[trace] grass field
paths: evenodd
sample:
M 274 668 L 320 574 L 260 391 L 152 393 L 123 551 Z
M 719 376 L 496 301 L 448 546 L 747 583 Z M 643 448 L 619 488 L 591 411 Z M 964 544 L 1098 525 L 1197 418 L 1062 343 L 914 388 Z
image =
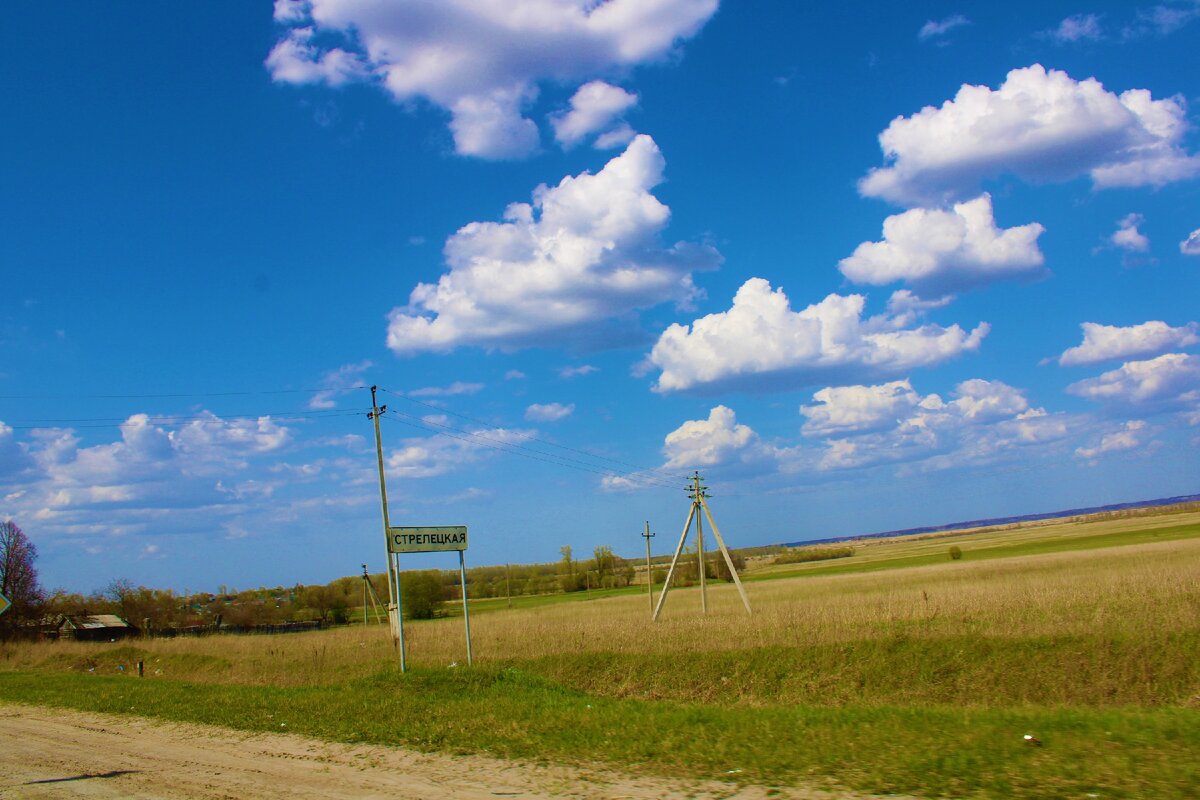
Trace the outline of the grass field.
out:
M 1112 520 L 1031 525 L 996 531 L 857 542 L 852 558 L 765 567 L 747 575 L 754 616 L 747 617 L 731 585 L 710 587 L 709 615 L 700 616 L 698 589 L 673 590 L 658 624 L 650 624 L 645 588 L 579 596 L 487 601 L 472 618 L 476 666 L 466 669 L 461 618 L 406 625 L 411 670 L 402 676 L 384 630 L 363 626 L 287 636 L 157 640 L 114 645 L 68 643 L 9 645 L 0 652 L 0 699 L 220 724 L 251 730 L 286 730 L 325 738 L 587 763 L 598 762 L 661 773 L 779 785 L 794 782 L 923 796 L 1065 798 L 1195 798 L 1200 793 L 1200 512 Z M 147 661 L 147 679 L 129 677 L 138 658 Z M 963 560 L 948 559 L 951 544 L 962 548 Z M 1043 747 L 1025 745 L 1025 733 L 1037 735 Z

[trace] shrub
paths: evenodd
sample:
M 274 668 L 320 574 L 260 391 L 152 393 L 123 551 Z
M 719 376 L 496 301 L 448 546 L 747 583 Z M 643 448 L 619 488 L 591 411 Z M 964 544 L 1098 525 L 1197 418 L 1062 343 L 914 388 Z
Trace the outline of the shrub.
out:
M 954 545 L 949 548 L 949 555 L 952 560 L 961 560 L 963 556 L 961 548 L 956 545 Z

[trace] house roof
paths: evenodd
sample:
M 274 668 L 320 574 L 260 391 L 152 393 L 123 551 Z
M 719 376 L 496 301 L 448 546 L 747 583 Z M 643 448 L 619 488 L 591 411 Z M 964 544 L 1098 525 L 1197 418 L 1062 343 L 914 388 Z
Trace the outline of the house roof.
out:
M 131 628 L 127 622 L 118 616 L 110 614 L 101 614 L 86 616 L 74 616 L 66 618 L 66 623 L 70 624 L 73 628 L 91 630 L 113 628 Z

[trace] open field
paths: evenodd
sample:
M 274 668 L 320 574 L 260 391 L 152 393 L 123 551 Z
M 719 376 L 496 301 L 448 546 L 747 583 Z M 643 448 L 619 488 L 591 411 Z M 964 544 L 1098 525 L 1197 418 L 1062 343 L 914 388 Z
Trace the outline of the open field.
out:
M 473 621 L 476 667 L 466 669 L 460 618 L 406 625 L 412 671 L 401 676 L 383 629 L 357 627 L 290 636 L 155 640 L 113 646 L 67 642 L 5 647 L 0 655 L 0 699 L 264 731 L 289 731 L 334 741 L 610 766 L 662 776 L 954 797 L 1196 797 L 1200 787 L 1200 513 L 1039 525 L 1006 530 L 859 543 L 852 558 L 769 567 L 748 587 L 755 614 L 747 618 L 731 585 L 712 587 L 709 615 L 700 617 L 698 589 L 673 590 L 660 623 L 649 624 L 646 595 L 637 591 L 504 608 L 502 601 Z M 128 677 L 137 658 L 146 659 L 147 679 Z M 952 543 L 964 550 L 960 562 L 945 555 Z M 1040 749 L 1023 743 L 1026 732 L 1043 740 Z

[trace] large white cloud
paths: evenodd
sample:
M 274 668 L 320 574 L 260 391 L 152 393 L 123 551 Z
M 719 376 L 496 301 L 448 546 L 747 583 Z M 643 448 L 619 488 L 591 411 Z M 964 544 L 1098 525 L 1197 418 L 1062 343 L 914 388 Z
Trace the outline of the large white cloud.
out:
M 920 395 L 906 379 L 879 385 L 827 387 L 814 393 L 814 403 L 802 407 L 804 442 L 766 441 L 749 426 L 738 422 L 733 409 L 723 405 L 714 406 L 706 419 L 687 420 L 664 438 L 664 470 L 701 469 L 725 480 L 780 472 L 801 479 L 841 478 L 850 472 L 886 465 L 910 464 L 933 470 L 1019 459 L 1032 448 L 1056 447 L 1083 426 L 1080 419 L 1031 407 L 1022 391 L 999 381 L 972 379 L 958 383 L 948 401 L 937 394 Z M 640 488 L 632 482 L 615 479 L 603 481 L 604 488 L 627 490 Z
M 1083 342 L 1079 345 L 1068 349 L 1062 353 L 1058 360 L 1060 365 L 1067 366 L 1098 363 L 1103 361 L 1158 354 L 1168 350 L 1187 347 L 1200 343 L 1197 322 L 1191 322 L 1183 326 L 1173 327 L 1162 321 L 1156 320 L 1126 327 L 1104 325 L 1091 322 L 1082 322 Z
M 1038 222 L 1001 230 L 995 224 L 990 194 L 985 193 L 978 198 L 954 205 L 951 210 L 913 209 L 887 218 L 883 225 L 883 241 L 860 243 L 852 255 L 839 262 L 839 269 L 852 282 L 879 286 L 901 280 L 937 291 L 962 288 L 1011 277 L 1026 277 L 1039 272 L 1045 259 L 1036 242 L 1045 229 Z
M 192 526 L 215 526 L 251 495 L 268 496 L 274 488 L 271 481 L 242 480 L 249 463 L 273 458 L 294 440 L 292 429 L 269 417 L 227 420 L 206 412 L 187 422 L 157 419 L 146 414 L 132 414 L 119 427 L 119 439 L 83 447 L 75 432 L 66 428 L 33 430 L 20 447 L 28 461 L 19 476 L 0 476 L 0 518 L 10 515 L 33 521 L 43 530 L 58 533 L 115 533 L 154 530 L 155 524 L 173 531 L 186 516 Z
M 476 222 L 464 226 L 446 242 L 445 256 L 450 269 L 436 284 L 419 284 L 411 293 L 409 304 L 390 313 L 387 344 L 395 353 L 446 352 L 465 344 L 508 349 L 561 341 L 564 337 L 593 338 L 614 332 L 598 323 L 620 317 L 622 334 L 633 328 L 632 312 L 670 301 L 686 305 L 697 293 L 690 271 L 716 267 L 720 256 L 711 248 L 681 243 L 664 250 L 657 237 L 669 219 L 669 209 L 649 192 L 663 179 L 664 159 L 651 137 L 642 135 L 597 173 L 564 178 L 557 186 L 536 188 L 532 204 L 514 203 L 506 210 L 504 223 Z
M 979 347 L 990 326 L 981 322 L 970 334 L 956 324 L 947 328 L 929 323 L 916 328 L 902 328 L 894 317 L 881 316 L 863 320 L 864 296 L 832 294 L 800 311 L 792 311 L 783 289 L 773 290 L 765 279 L 751 278 L 738 291 L 729 310 L 708 315 L 688 325 L 672 324 L 660 337 L 647 359 L 647 366 L 662 370 L 653 390 L 663 392 L 737 384 L 744 388 L 764 388 L 775 384 L 795 386 L 811 385 L 825 380 L 882 376 L 938 363 Z
M 876 465 L 921 462 L 931 469 L 944 469 L 968 463 L 989 462 L 1022 448 L 1055 442 L 1068 435 L 1068 419 L 1031 408 L 1023 392 L 1000 381 L 973 379 L 957 384 L 950 402 L 935 394 L 920 396 L 905 380 L 877 386 L 855 386 L 821 390 L 814 395 L 817 404 L 801 407 L 801 414 L 808 419 L 802 430 L 808 436 L 824 436 L 824 448 L 816 467 L 826 472 L 868 468 Z
M 275 20 L 288 28 L 265 60 L 274 80 L 291 83 L 325 83 L 335 86 L 353 81 L 375 83 L 401 103 L 421 99 L 448 111 L 458 153 L 490 158 L 520 157 L 538 146 L 536 123 L 522 116 L 542 82 L 577 83 L 665 58 L 678 42 L 695 34 L 717 10 L 718 0 L 507 0 L 310 0 L 306 2 L 276 0 Z
M 1093 77 L 1078 82 L 1065 73 L 1036 65 L 1011 71 L 999 88 L 965 85 L 939 108 L 928 106 L 910 117 L 896 117 L 878 138 L 889 165 L 871 170 L 858 184 L 862 195 L 882 198 L 903 205 L 933 205 L 976 193 L 984 180 L 1008 173 L 1033 182 L 1067 180 L 1088 173 L 1097 187 L 1160 185 L 1200 175 L 1200 157 L 1183 150 L 1183 137 L 1188 127 L 1185 101 L 1180 97 L 1154 100 L 1147 89 L 1131 89 L 1118 95 L 1108 91 Z
M 824 388 L 813 394 L 814 405 L 800 407 L 800 413 L 808 419 L 801 428 L 804 434 L 810 436 L 825 436 L 873 430 L 893 425 L 921 403 L 923 399 L 913 390 L 910 381 L 906 379 L 878 385 L 855 385 Z
M 695 468 L 727 463 L 733 457 L 744 458 L 747 451 L 752 451 L 760 447 L 760 438 L 749 426 L 737 423 L 734 411 L 722 404 L 712 408 L 707 419 L 686 421 L 665 437 L 663 450 L 667 458 L 664 469 Z
M 613 128 L 615 122 L 630 108 L 638 102 L 637 95 L 597 79 L 581 86 L 570 99 L 570 110 L 551 118 L 557 141 L 565 147 L 572 147 L 590 135 Z
M 1071 384 L 1066 390 L 1070 393 L 1116 406 L 1159 407 L 1193 404 L 1200 400 L 1200 356 L 1177 353 L 1169 353 L 1150 360 L 1126 362 L 1120 367 L 1095 377 Z

